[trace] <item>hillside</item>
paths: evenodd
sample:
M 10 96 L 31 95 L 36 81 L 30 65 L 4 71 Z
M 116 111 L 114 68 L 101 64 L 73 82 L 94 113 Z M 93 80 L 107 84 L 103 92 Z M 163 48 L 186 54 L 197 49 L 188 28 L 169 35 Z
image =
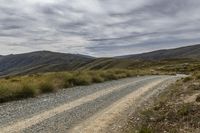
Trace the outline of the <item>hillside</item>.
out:
M 124 69 L 124 68 L 128 69 L 141 68 L 149 68 L 152 66 L 160 66 L 168 64 L 169 65 L 179 65 L 187 63 L 195 62 L 199 60 L 200 54 L 200 45 L 195 45 L 173 49 L 164 50 L 160 50 L 142 54 L 122 56 L 118 57 L 106 58 L 96 58 L 84 55 L 72 54 L 58 53 L 46 51 L 41 51 L 29 53 L 21 54 L 14 55 L 0 56 L 0 76 L 5 75 L 11 75 L 32 73 L 41 72 L 51 72 L 69 70 L 92 70 L 107 69 L 120 68 Z
M 126 68 L 130 69 L 137 68 L 150 68 L 151 66 L 155 66 L 172 65 L 179 65 L 187 63 L 192 63 L 198 61 L 199 61 L 200 55 L 200 45 L 192 45 L 194 46 L 190 46 L 173 49 L 164 50 L 160 50 L 146 53 L 133 55 L 129 55 L 116 57 L 110 58 L 99 58 L 85 65 L 78 69 L 84 70 L 82 69 L 90 69 L 94 70 L 99 69 L 121 68 Z
M 177 59 L 184 58 L 199 58 L 200 56 L 200 44 L 196 45 L 183 47 L 172 49 L 161 50 L 145 53 L 134 55 L 121 56 L 120 58 L 129 58 L 133 59 L 150 60 L 155 60 L 170 59 L 179 58 Z
M 39 52 L 34 52 L 22 54 L 13 55 L 9 55 L 1 57 L 0 58 L 0 75 L 9 75 L 22 74 L 40 72 L 56 71 L 69 70 L 73 70 L 87 63 L 94 59 L 91 57 L 82 55 L 70 54 L 58 53 L 46 51 L 37 51 Z

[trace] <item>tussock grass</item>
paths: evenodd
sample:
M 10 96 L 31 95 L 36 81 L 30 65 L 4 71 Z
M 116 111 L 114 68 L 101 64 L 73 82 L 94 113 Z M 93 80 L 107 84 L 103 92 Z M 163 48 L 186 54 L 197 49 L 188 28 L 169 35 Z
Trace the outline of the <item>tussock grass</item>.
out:
M 40 88 L 38 89 L 42 92 L 40 93 L 45 93 L 52 92 L 56 90 L 56 88 L 54 88 L 53 84 L 52 84 L 49 82 L 43 82 L 45 83 L 41 83 L 39 86 Z
M 200 72 L 196 72 L 193 74 L 193 78 L 197 80 L 200 80 Z
M 199 127 L 200 115 L 200 108 L 199 104 L 200 100 L 200 95 L 197 95 L 196 99 L 193 101 L 187 101 L 188 97 L 190 97 L 196 94 L 199 94 L 200 83 L 199 76 L 200 71 L 196 71 L 189 77 L 184 78 L 171 85 L 156 97 L 155 98 L 154 97 L 152 102 L 150 102 L 138 111 L 138 115 L 137 113 L 130 121 L 130 124 L 127 126 L 131 128 L 125 129 L 129 132 L 143 132 L 143 133 L 147 132 L 162 133 L 160 132 L 179 133 L 180 131 L 185 132 L 194 132 L 198 131 Z
M 183 79 L 183 82 L 187 82 L 192 80 L 192 77 L 187 77 Z
M 93 83 L 98 83 L 106 81 L 119 79 L 129 77 L 140 75 L 144 75 L 151 74 L 151 72 L 147 70 L 133 70 L 117 69 L 113 69 L 111 70 L 106 70 L 84 71 L 62 72 L 49 73 L 39 74 L 34 74 L 23 76 L 9 77 L 2 79 L 0 79 L 0 102 L 3 102 L 25 98 L 34 97 L 38 96 L 39 94 L 53 92 L 58 90 L 59 89 L 65 88 L 82 85 L 89 85 Z
M 153 132 L 150 128 L 146 127 L 141 127 L 139 131 L 139 133 L 153 133 Z
M 200 95 L 198 95 L 196 99 L 196 102 L 200 102 Z

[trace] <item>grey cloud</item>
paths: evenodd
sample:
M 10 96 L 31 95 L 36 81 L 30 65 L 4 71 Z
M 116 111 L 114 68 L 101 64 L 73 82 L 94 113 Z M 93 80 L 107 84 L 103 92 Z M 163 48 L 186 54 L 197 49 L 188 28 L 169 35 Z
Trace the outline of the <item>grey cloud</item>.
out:
M 131 54 L 145 52 L 162 48 L 168 48 L 186 45 L 195 44 L 199 42 L 200 28 L 199 24 L 200 16 L 200 2 L 196 0 L 136 0 L 132 1 L 128 0 L 65 0 L 47 0 L 43 1 L 37 0 L 1 0 L 0 11 L 0 49 L 4 48 L 6 51 L 0 51 L 0 54 L 5 54 L 26 52 L 38 50 L 49 50 L 61 52 L 79 53 L 97 56 L 111 56 L 125 54 Z

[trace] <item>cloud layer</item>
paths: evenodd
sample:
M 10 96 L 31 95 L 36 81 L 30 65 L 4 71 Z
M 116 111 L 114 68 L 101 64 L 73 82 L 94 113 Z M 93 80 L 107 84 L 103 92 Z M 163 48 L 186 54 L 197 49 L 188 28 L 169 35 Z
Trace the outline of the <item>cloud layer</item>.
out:
M 61 52 L 86 54 L 96 56 L 110 56 L 140 53 L 165 48 L 170 48 L 199 43 L 200 41 L 200 27 L 199 23 L 200 17 L 200 1 L 194 0 L 122 0 L 43 0 L 1 0 L 0 9 L 0 54 L 4 54 L 19 53 L 42 50 L 48 50 Z

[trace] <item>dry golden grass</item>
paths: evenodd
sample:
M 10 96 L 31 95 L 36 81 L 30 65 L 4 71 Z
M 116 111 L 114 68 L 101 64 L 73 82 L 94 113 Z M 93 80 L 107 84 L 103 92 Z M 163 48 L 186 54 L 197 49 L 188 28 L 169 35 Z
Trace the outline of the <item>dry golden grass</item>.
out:
M 199 94 L 200 90 L 200 71 L 196 71 L 189 77 L 187 77 L 178 81 L 170 86 L 163 92 L 156 97 L 154 98 L 153 102 L 149 102 L 148 105 L 144 106 L 143 108 L 139 109 L 138 114 L 133 116 L 134 119 L 130 120 L 130 124 L 128 125 L 127 132 L 152 133 L 158 133 L 165 132 L 169 133 L 192 132 L 197 132 L 199 131 L 200 121 L 200 104 L 199 106 L 200 99 L 200 95 L 196 95 L 198 96 L 192 100 L 186 100 L 189 98 L 194 95 Z
M 34 97 L 40 94 L 44 93 L 53 92 L 57 90 L 62 88 L 66 88 L 81 85 L 89 85 L 93 83 L 98 83 L 110 80 L 114 80 L 122 78 L 130 77 L 138 75 L 144 75 L 151 74 L 153 73 L 148 70 L 129 70 L 119 69 L 116 69 L 112 70 L 107 70 L 85 71 L 63 72 L 48 73 L 40 74 L 35 74 L 23 76 L 9 77 L 2 79 L 0 79 L 0 102 L 4 102 L 12 100 L 15 100 L 23 98 Z

